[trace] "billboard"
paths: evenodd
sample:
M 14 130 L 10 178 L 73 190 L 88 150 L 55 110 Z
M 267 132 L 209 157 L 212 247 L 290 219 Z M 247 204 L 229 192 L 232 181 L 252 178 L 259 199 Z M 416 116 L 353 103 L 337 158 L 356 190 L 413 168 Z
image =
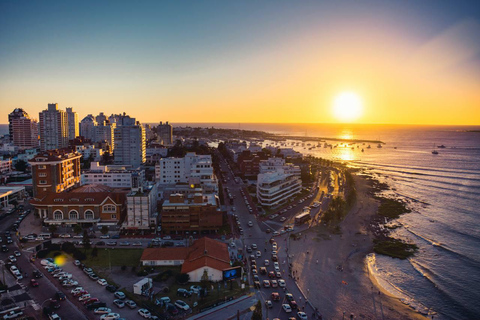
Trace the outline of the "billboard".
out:
M 242 277 L 241 276 L 241 271 L 242 267 L 240 266 L 236 266 L 238 267 L 231 268 L 224 270 L 223 271 L 223 280 L 230 280 L 238 278 Z

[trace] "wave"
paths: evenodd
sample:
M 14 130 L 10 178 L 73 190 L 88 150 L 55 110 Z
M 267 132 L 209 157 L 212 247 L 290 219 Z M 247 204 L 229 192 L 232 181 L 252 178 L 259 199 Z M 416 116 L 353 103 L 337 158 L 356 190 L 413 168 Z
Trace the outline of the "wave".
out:
M 416 237 L 428 243 L 437 248 L 454 255 L 455 256 L 464 262 L 470 264 L 473 268 L 477 268 L 477 271 L 480 267 L 480 262 L 477 261 L 469 257 L 450 248 L 445 244 L 438 241 L 436 241 L 418 233 L 412 230 L 409 226 L 404 224 L 404 228 L 410 233 Z

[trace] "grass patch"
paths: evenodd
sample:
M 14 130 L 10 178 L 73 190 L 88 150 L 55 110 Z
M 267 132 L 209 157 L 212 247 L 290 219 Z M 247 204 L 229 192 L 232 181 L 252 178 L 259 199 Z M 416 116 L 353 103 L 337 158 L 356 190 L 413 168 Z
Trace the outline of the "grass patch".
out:
M 92 257 L 91 254 L 92 249 L 87 250 L 87 259 L 83 261 L 86 265 L 106 268 L 110 266 L 110 260 L 111 262 L 111 266 L 122 266 L 131 267 L 140 265 L 140 259 L 144 249 L 114 249 L 106 248 L 108 249 L 99 248 L 97 252 L 97 257 Z
M 374 241 L 374 252 L 378 254 L 389 256 L 394 258 L 405 259 L 409 257 L 414 255 L 418 248 L 415 244 L 410 244 L 398 239 L 391 238 L 387 238 L 383 240 L 378 239 Z
M 406 204 L 396 199 L 380 198 L 381 203 L 378 209 L 378 214 L 381 216 L 386 217 L 390 219 L 394 219 L 398 218 L 401 214 L 412 212 L 406 206 Z

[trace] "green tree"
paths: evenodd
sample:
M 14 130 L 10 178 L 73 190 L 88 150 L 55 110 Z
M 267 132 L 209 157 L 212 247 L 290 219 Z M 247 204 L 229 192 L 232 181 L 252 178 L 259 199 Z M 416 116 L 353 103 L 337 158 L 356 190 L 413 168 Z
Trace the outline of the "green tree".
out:
M 85 250 L 85 255 L 86 253 L 86 251 L 91 248 L 90 239 L 89 234 L 88 236 L 88 231 L 85 229 L 83 232 L 83 246 Z
M 77 224 L 76 226 L 75 224 L 74 230 L 73 228 L 74 233 L 78 235 L 79 234 L 81 233 L 83 229 L 82 228 L 81 226 Z
M 20 160 L 15 163 L 15 170 L 18 171 L 24 172 L 26 171 L 28 166 L 27 162 L 23 160 Z
M 109 231 L 107 226 L 102 226 L 101 231 L 102 234 L 104 235 L 108 233 L 108 231 Z
M 188 282 L 190 278 L 189 274 L 183 273 L 181 273 L 176 276 L 176 278 L 177 282 L 181 284 L 184 284 Z
M 260 299 L 255 306 L 255 310 L 254 311 L 251 320 L 261 320 L 263 319 L 262 312 L 262 305 Z

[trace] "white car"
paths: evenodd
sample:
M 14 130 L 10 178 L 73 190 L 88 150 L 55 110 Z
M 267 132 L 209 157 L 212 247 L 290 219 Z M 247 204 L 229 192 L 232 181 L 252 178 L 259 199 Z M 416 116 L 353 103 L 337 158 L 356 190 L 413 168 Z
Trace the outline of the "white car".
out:
M 192 285 L 190 288 L 191 291 L 193 291 L 193 293 L 198 294 L 202 288 L 200 286 L 196 285 Z
M 17 257 L 21 256 L 21 253 L 18 251 L 14 251 L 14 255 Z
M 269 260 L 267 260 L 269 259 L 265 260 L 264 264 L 265 266 L 269 266 L 270 264 Z
M 60 316 L 57 315 L 59 314 L 53 313 L 48 316 L 49 320 L 61 320 Z
M 104 286 L 108 285 L 107 281 L 104 279 L 101 279 L 97 280 L 97 283 L 103 286 Z
M 249 227 L 253 227 L 253 222 L 252 221 L 248 221 L 248 225 Z
M 278 282 L 278 286 L 282 288 L 283 288 L 287 285 L 286 284 L 285 280 L 281 279 L 279 279 Z
M 82 287 L 77 287 L 71 290 L 71 294 L 76 294 L 84 290 Z
M 261 257 L 261 251 L 256 251 L 256 256 L 257 258 Z
M 283 310 L 287 313 L 291 313 L 292 311 L 292 310 L 289 304 L 282 304 L 282 306 Z
M 117 313 L 107 313 L 109 314 L 105 314 L 100 317 L 101 320 L 113 320 L 121 318 L 119 317 L 121 316 Z
M 144 310 L 143 308 L 138 310 L 138 314 L 144 318 L 149 319 L 151 318 L 151 314 L 149 310 L 145 309 Z
M 298 319 L 303 320 L 308 320 L 307 314 L 304 312 L 301 311 L 297 312 L 297 315 Z
M 101 307 L 94 310 L 95 315 L 96 314 L 106 314 L 111 313 L 111 309 L 106 307 Z
M 287 220 L 287 218 L 286 217 L 282 217 L 278 220 L 281 222 L 283 222 Z
M 14 319 L 24 314 L 23 313 L 23 312 L 19 310 L 16 310 L 12 311 L 8 313 L 3 316 L 3 319 Z
M 280 272 L 280 270 L 279 266 L 274 266 L 274 271 L 276 272 Z
M 91 298 L 91 295 L 89 294 L 85 294 L 81 296 L 77 299 L 80 301 L 83 301 Z
M 180 309 L 185 310 L 185 311 L 190 309 L 189 305 L 183 301 L 182 300 L 178 300 L 175 302 L 175 306 L 179 308 Z

